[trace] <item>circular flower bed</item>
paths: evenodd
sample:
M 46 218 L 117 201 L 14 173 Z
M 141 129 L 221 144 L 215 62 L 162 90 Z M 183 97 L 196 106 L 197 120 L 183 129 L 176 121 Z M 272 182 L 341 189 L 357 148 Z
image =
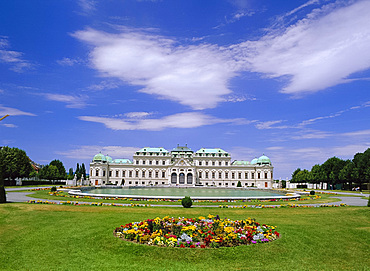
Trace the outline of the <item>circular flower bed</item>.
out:
M 165 247 L 174 247 L 207 248 L 230 247 L 235 246 L 269 242 L 279 238 L 280 234 L 275 230 L 276 226 L 262 225 L 250 218 L 243 220 L 238 220 L 222 219 L 218 216 L 209 215 L 208 217 L 188 218 L 176 218 L 167 216 L 163 218 L 148 219 L 144 221 L 129 223 L 115 229 L 114 235 L 125 240 L 136 242 L 142 244 L 153 245 Z

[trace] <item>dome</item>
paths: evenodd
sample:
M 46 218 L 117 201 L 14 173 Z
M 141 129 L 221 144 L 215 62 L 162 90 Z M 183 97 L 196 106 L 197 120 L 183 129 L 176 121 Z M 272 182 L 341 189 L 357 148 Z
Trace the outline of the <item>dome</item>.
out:
M 262 156 L 258 158 L 258 162 L 256 163 L 261 164 L 271 164 L 271 162 L 269 158 L 267 156 L 263 155 Z
M 251 164 L 257 164 L 258 160 L 259 159 L 255 158 L 251 161 Z
M 93 162 L 106 162 L 107 160 L 105 156 L 103 154 L 99 153 L 100 154 L 96 154 L 93 159 Z
M 113 160 L 110 156 L 106 155 L 105 157 L 107 162 L 110 163 L 114 162 L 113 161 Z

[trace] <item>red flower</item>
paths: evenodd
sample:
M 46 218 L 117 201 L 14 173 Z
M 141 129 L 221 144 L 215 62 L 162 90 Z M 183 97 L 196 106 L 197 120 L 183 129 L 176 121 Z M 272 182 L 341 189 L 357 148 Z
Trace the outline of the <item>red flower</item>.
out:
M 186 247 L 182 244 L 180 244 L 181 249 L 182 248 L 184 248 Z
M 190 248 L 195 248 L 195 245 L 190 245 Z
M 204 248 L 205 248 L 205 245 L 202 245 L 199 247 Z

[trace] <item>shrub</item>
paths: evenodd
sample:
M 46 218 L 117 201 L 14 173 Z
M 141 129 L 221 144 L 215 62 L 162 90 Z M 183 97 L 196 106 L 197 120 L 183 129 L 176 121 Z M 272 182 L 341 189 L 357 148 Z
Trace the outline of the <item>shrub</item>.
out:
M 237 187 L 242 187 L 240 180 L 239 182 L 238 180 Z
M 367 206 L 370 207 L 370 195 L 369 197 Z
M 54 187 L 51 187 L 51 192 L 56 192 L 57 190 L 56 186 L 52 186 Z
M 315 195 L 315 191 L 313 190 L 311 190 L 310 193 L 310 195 Z
M 190 208 L 192 205 L 192 201 L 190 197 L 189 196 L 185 196 L 182 200 L 181 202 L 183 207 L 186 208 Z

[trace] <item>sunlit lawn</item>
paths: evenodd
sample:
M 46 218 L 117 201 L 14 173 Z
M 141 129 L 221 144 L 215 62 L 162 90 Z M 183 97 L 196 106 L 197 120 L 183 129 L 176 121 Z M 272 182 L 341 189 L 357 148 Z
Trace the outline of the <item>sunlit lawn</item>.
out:
M 0 270 L 209 270 L 368 270 L 370 265 L 368 254 L 370 247 L 370 207 L 338 207 L 287 209 L 243 209 L 185 208 L 106 207 L 84 206 L 42 205 L 19 203 L 17 204 L 0 204 Z M 113 230 L 121 224 L 169 215 L 190 217 L 205 216 L 211 213 L 232 219 L 255 218 L 259 222 L 277 226 L 282 238 L 270 243 L 231 248 L 209 249 L 200 249 L 160 248 L 126 242 L 113 237 Z

